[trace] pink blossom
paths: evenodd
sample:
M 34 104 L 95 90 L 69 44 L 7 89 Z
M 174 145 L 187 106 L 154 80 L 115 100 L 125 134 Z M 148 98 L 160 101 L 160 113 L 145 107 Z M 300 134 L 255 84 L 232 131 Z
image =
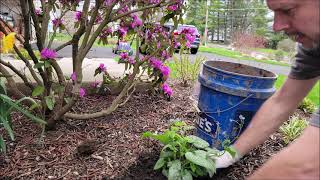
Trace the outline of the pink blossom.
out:
M 160 49 L 161 47 L 161 43 L 159 41 L 157 44 L 157 48 Z
M 117 12 L 120 13 L 118 14 L 122 14 L 125 13 L 129 11 L 129 7 L 127 5 L 125 6 Z
M 180 42 L 175 42 L 174 45 L 175 48 L 179 48 L 177 47 L 181 46 Z
M 191 43 L 193 43 L 196 37 L 195 36 L 190 34 L 186 34 L 185 36 L 188 42 L 189 41 Z
M 159 60 L 153 57 L 151 58 L 150 59 L 151 64 L 154 68 L 159 69 L 160 69 L 163 64 L 162 61 Z
M 72 81 L 76 81 L 77 80 L 77 76 L 75 72 L 74 71 L 71 75 L 71 77 Z
M 161 55 L 165 60 L 169 58 L 170 58 L 170 54 L 165 50 L 163 50 L 161 54 Z
M 100 83 L 101 82 L 96 81 L 94 82 L 93 82 L 89 85 L 93 88 L 97 88 Z
M 121 53 L 120 54 L 120 58 L 121 60 L 125 60 L 129 57 L 127 52 L 123 52 Z
M 98 24 L 102 22 L 103 20 L 100 14 L 99 13 L 96 17 L 95 23 Z
M 170 5 L 172 6 L 168 6 L 167 10 L 168 8 L 168 10 L 173 11 L 177 10 L 178 6 L 176 5 Z
M 104 72 L 106 69 L 105 65 L 102 63 L 99 65 L 99 70 L 102 72 Z
M 110 27 L 108 27 L 103 30 L 101 32 L 99 36 L 101 38 L 105 38 L 109 35 L 112 34 L 112 28 Z
M 53 19 L 52 22 L 54 26 L 54 27 L 58 27 L 61 26 L 63 21 L 61 20 L 63 19 L 55 18 L 57 19 Z
M 53 50 L 47 49 L 49 48 L 45 48 L 41 51 L 40 55 L 41 53 L 41 58 L 46 59 L 52 59 L 56 58 L 56 52 Z
M 38 16 L 42 14 L 42 10 L 37 8 L 35 10 L 35 14 Z
M 82 12 L 81 11 L 77 11 L 75 14 L 75 19 L 76 21 L 80 21 L 81 20 L 81 16 Z
M 160 67 L 160 70 L 163 75 L 164 76 L 168 77 L 170 73 L 170 68 L 167 66 L 164 65 Z
M 82 97 L 84 97 L 86 94 L 86 90 L 84 88 L 80 88 L 79 92 L 79 96 Z
M 190 48 L 191 46 L 191 44 L 188 40 L 186 43 L 186 47 Z
M 167 83 L 163 83 L 162 88 L 163 92 L 169 96 L 172 96 L 173 92 L 172 90 Z
M 130 64 L 135 64 L 135 59 L 131 57 L 130 58 L 129 56 L 128 61 Z
M 122 27 L 120 28 L 119 29 L 119 35 L 122 37 L 126 35 L 128 30 L 128 27 Z

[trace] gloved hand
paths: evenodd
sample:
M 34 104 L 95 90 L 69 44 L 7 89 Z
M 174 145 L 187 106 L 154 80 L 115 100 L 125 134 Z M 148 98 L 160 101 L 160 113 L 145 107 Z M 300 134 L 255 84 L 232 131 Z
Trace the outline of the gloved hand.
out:
M 241 156 L 238 152 L 234 147 L 230 146 L 228 150 L 229 151 L 221 151 L 217 154 L 212 154 L 211 158 L 215 160 L 216 166 L 217 169 L 222 168 L 226 168 L 238 161 L 240 158 L 241 160 Z

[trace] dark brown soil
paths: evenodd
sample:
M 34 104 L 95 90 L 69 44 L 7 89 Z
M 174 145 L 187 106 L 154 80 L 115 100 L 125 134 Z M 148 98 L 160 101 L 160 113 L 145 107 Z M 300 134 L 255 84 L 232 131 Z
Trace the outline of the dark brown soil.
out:
M 254 67 L 241 64 L 228 62 L 216 61 L 208 61 L 207 60 L 206 65 L 217 68 L 222 70 L 239 74 L 254 76 L 263 77 L 275 77 L 275 74 L 272 73 L 268 71 Z
M 165 98 L 158 96 L 152 96 L 145 94 L 136 94 L 131 99 L 124 107 L 120 108 L 111 115 L 106 117 L 84 121 L 74 120 L 67 120 L 58 123 L 56 131 L 45 132 L 43 138 L 41 138 L 41 130 L 38 126 L 26 119 L 18 113 L 13 113 L 14 121 L 14 129 L 16 138 L 15 142 L 7 141 L 8 147 L 8 151 L 7 156 L 0 155 L 0 179 L 121 179 L 154 180 L 167 179 L 159 172 L 153 171 L 153 167 L 159 155 L 162 146 L 156 141 L 141 138 L 141 134 L 146 131 L 163 131 L 168 127 L 170 120 L 178 118 L 184 120 L 189 124 L 193 124 L 197 116 L 196 115 L 189 99 L 191 88 L 183 88 L 177 85 L 175 86 L 172 100 L 168 102 Z M 280 134 L 274 134 L 262 145 L 258 147 L 236 164 L 229 168 L 217 173 L 214 179 L 244 179 L 245 176 L 249 175 L 270 157 L 284 147 Z M 107 106 L 113 97 L 107 97 L 92 96 L 83 98 L 73 109 L 74 112 L 85 112 L 96 111 Z M 8 139 L 3 129 L 0 129 L 1 134 L 5 134 L 5 138 Z

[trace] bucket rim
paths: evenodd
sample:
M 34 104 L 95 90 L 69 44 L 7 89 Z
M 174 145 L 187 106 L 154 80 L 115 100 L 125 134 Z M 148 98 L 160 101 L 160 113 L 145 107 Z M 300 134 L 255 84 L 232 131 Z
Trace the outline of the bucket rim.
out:
M 205 60 L 207 61 L 202 62 L 203 66 L 204 66 L 210 69 L 210 68 L 215 70 L 220 71 L 227 74 L 235 75 L 239 76 L 255 78 L 260 79 L 268 79 L 275 80 L 279 77 L 278 76 L 277 74 L 270 71 L 266 70 L 265 69 L 252 66 L 246 65 L 246 64 L 230 62 L 226 61 L 209 60 Z M 239 64 L 255 68 L 263 70 L 273 74 L 275 76 L 271 77 L 266 77 L 250 75 L 242 74 L 228 71 L 214 67 L 210 66 L 206 64 L 208 62 L 223 62 L 235 64 Z

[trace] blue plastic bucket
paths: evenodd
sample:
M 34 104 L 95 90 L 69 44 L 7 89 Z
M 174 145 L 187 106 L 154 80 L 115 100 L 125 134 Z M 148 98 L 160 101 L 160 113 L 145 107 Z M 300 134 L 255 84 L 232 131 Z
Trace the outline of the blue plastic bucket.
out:
M 223 148 L 222 143 L 226 140 L 230 140 L 232 144 L 245 129 L 257 111 L 266 99 L 270 97 L 275 92 L 274 83 L 278 77 L 274 73 L 261 69 L 241 64 L 221 61 L 205 61 L 203 64 L 203 69 L 199 75 L 200 89 L 198 105 L 200 111 L 200 115 L 196 122 L 197 131 L 197 135 L 208 142 L 211 146 L 220 150 Z

